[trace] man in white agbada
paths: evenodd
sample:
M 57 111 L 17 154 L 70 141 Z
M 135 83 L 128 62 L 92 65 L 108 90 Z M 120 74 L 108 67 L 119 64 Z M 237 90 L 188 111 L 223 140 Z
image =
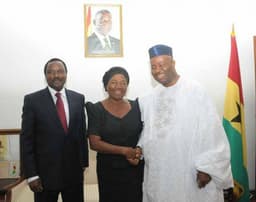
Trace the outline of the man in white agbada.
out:
M 178 75 L 175 69 L 175 62 L 172 56 L 172 49 L 164 45 L 157 45 L 149 49 L 151 68 L 151 73 L 155 80 L 161 84 L 154 89 L 150 95 L 138 99 L 141 110 L 144 127 L 139 144 L 142 149 L 145 162 L 144 180 L 143 187 L 143 202 L 224 202 L 223 189 L 233 187 L 233 183 L 230 162 L 230 151 L 229 144 L 220 120 L 214 106 L 202 87 L 197 82 L 188 80 Z

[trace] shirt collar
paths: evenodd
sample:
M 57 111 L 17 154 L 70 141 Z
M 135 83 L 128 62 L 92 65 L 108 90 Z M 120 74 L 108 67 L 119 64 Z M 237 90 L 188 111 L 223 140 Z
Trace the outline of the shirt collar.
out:
M 59 91 L 57 91 L 49 86 L 48 87 L 48 88 L 53 98 L 54 96 L 55 98 L 55 94 L 58 92 L 61 93 L 61 96 L 66 97 L 66 95 L 65 88 L 63 88 Z

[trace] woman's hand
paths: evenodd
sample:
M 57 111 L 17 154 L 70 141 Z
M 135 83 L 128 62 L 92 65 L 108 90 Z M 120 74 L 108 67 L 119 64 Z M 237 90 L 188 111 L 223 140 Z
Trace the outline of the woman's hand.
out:
M 136 158 L 132 159 L 127 159 L 130 164 L 136 166 L 139 164 L 140 159 Z
M 135 159 L 136 157 L 136 148 L 128 147 L 124 147 L 123 150 L 123 152 L 122 152 L 124 156 L 125 156 L 127 160 L 130 159 Z
M 133 158 L 127 158 L 128 162 L 133 165 L 138 165 L 141 157 L 142 155 L 142 149 L 140 147 L 136 147 L 135 149 L 134 147 L 135 155 Z

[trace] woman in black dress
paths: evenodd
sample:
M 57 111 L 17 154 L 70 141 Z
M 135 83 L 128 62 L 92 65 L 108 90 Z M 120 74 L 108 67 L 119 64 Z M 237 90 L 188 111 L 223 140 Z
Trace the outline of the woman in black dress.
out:
M 143 170 L 144 162 L 139 160 L 141 155 L 140 150 L 135 147 L 137 143 L 142 129 L 142 123 L 140 117 L 140 113 L 137 100 L 135 101 L 124 99 L 129 81 L 129 76 L 126 70 L 120 67 L 112 67 L 103 75 L 103 84 L 108 96 L 105 100 L 93 104 L 89 102 L 86 105 L 88 115 L 89 125 L 88 131 L 90 144 L 91 149 L 97 151 L 97 172 L 99 191 L 99 202 L 142 202 L 142 192 Z

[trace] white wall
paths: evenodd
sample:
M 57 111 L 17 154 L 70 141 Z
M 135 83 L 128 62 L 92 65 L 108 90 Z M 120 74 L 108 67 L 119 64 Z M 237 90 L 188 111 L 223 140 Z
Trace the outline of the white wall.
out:
M 256 33 L 255 18 L 256 20 L 255 0 L 162 0 L 152 1 L 144 0 L 136 1 L 114 0 L 46 0 L 42 1 L 30 0 L 9 0 L 1 2 L 0 11 L 0 89 L 1 94 L 0 103 L 0 128 L 20 128 L 21 112 L 23 101 L 23 95 L 45 87 L 43 68 L 46 61 L 52 57 L 62 58 L 68 65 L 68 78 L 67 87 L 84 93 L 87 100 L 96 101 L 104 97 L 101 79 L 104 72 L 110 67 L 116 65 L 124 66 L 129 72 L 131 80 L 128 97 L 134 98 L 150 90 L 153 82 L 150 75 L 147 50 L 151 46 L 158 43 L 166 43 L 173 47 L 178 72 L 188 75 L 200 81 L 207 89 L 217 105 L 220 116 L 222 116 L 230 51 L 230 35 L 232 23 L 234 23 L 239 54 L 245 103 L 246 125 L 248 148 L 248 169 L 251 189 L 255 188 L 255 100 L 253 46 L 253 37 Z M 122 4 L 123 12 L 123 23 L 124 57 L 120 58 L 84 58 L 84 24 L 83 7 L 84 3 L 95 3 Z

